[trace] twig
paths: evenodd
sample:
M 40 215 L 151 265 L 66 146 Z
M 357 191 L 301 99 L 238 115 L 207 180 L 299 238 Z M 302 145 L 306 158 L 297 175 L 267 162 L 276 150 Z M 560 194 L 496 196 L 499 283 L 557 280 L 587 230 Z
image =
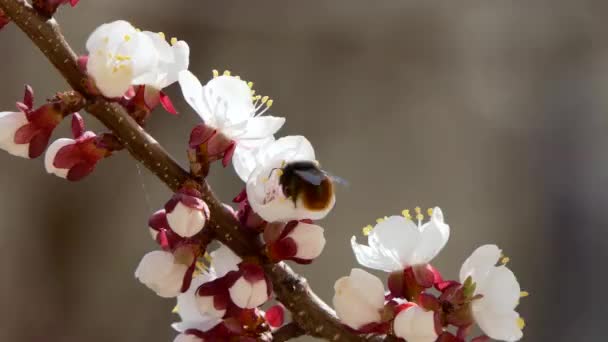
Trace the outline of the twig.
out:
M 277 330 L 273 334 L 273 342 L 283 342 L 306 334 L 306 332 L 298 326 L 294 321 L 283 326 Z
M 0 8 L 34 43 L 63 76 L 73 89 L 83 94 L 87 101 L 85 109 L 110 129 L 134 158 L 139 161 L 169 187 L 174 191 L 189 183 L 199 187 L 210 209 L 211 215 L 211 222 L 216 238 L 227 245 L 236 253 L 243 257 L 252 257 L 264 262 L 264 257 L 259 253 L 260 247 L 252 244 L 256 239 L 239 229 L 239 222 L 222 204 L 205 181 L 198 180 L 186 171 L 163 149 L 161 145 L 133 120 L 121 105 L 89 92 L 86 87 L 87 75 L 78 67 L 77 56 L 65 40 L 54 18 L 48 20 L 39 14 L 25 0 L 0 0 Z M 333 341 L 395 341 L 393 337 L 375 336 L 361 336 L 354 333 L 339 322 L 330 308 L 314 294 L 303 278 L 299 276 L 284 263 L 272 264 L 265 262 L 264 267 L 273 283 L 273 287 L 278 299 L 293 313 L 293 318 L 303 333 Z

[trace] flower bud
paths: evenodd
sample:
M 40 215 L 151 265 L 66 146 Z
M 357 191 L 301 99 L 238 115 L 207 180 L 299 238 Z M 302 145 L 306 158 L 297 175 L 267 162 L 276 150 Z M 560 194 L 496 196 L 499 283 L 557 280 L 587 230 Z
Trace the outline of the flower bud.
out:
M 6 151 L 12 155 L 25 158 L 29 158 L 29 143 L 23 144 L 16 143 L 16 132 L 22 127 L 23 127 L 29 123 L 25 114 L 21 112 L 0 112 L 0 148 Z
M 79 0 L 32 0 L 32 6 L 41 14 L 48 17 L 52 17 L 60 5 L 69 4 L 74 7 L 78 4 Z
M 435 327 L 434 313 L 431 311 L 426 311 L 415 304 L 411 303 L 407 303 L 403 305 L 403 309 L 399 312 L 395 318 L 393 326 L 395 335 L 408 341 L 409 342 L 433 342 L 437 339 L 437 335 Z
M 341 321 L 348 326 L 356 330 L 360 329 L 369 324 L 381 322 L 382 317 L 381 313 L 384 307 L 384 288 L 382 282 L 375 276 L 363 270 L 355 268 L 351 270 L 350 276 L 339 278 L 334 285 L 335 294 L 333 298 L 333 304 L 337 314 Z
M 285 320 L 285 308 L 282 304 L 278 304 L 273 306 L 266 311 L 265 316 L 266 320 L 271 327 L 274 328 L 278 328 L 282 326 L 284 324 Z
M 50 145 L 45 156 L 45 167 L 48 173 L 53 174 L 59 177 L 72 181 L 77 181 L 84 178 L 93 172 L 98 162 L 102 159 L 111 155 L 111 151 L 100 144 L 100 137 L 89 131 L 84 133 L 77 139 L 62 138 L 57 140 Z
M 141 261 L 135 272 L 135 276 L 145 285 L 162 297 L 167 298 L 175 297 L 181 293 L 182 288 L 189 266 L 178 262 L 172 253 L 164 251 L 153 251 L 145 255 Z
M 202 200 L 199 192 L 191 189 L 182 189 L 174 195 L 172 199 L 168 201 L 165 207 L 167 220 L 170 227 L 174 232 L 180 236 L 187 238 L 195 235 L 201 231 L 209 218 L 209 209 L 206 203 Z
M 0 8 L 0 29 L 1 29 L 5 26 L 10 22 L 10 20 Z
M 274 241 L 270 241 L 268 244 L 269 253 L 272 258 L 276 260 L 284 260 L 288 259 L 299 263 L 306 264 L 311 262 L 321 254 L 325 245 L 326 241 L 324 237 L 324 230 L 320 226 L 309 223 L 298 221 L 290 221 L 283 229 L 279 237 Z M 269 232 L 273 227 L 268 227 Z
M 241 308 L 255 308 L 265 303 L 270 296 L 271 290 L 270 283 L 266 277 L 261 266 L 249 263 L 241 263 L 239 266 L 239 270 L 240 276 L 229 289 L 230 298 L 235 305 Z

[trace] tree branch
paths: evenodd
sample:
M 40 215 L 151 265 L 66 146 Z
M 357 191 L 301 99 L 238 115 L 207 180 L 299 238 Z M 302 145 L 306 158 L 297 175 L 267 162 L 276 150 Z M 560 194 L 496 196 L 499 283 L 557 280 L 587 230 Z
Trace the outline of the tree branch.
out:
M 161 145 L 133 120 L 122 106 L 103 97 L 90 93 L 86 87 L 87 75 L 79 68 L 76 55 L 65 40 L 54 18 L 48 20 L 39 14 L 25 0 L 0 0 L 0 8 L 35 44 L 62 75 L 73 89 L 81 93 L 88 100 L 85 109 L 110 129 L 132 156 L 146 167 L 171 189 L 176 191 L 186 184 L 193 184 L 200 188 L 211 212 L 211 225 L 217 238 L 242 257 L 252 257 L 264 262 L 264 267 L 272 282 L 277 297 L 293 314 L 294 324 L 279 330 L 276 341 L 284 341 L 286 337 L 306 334 L 334 341 L 397 341 L 394 337 L 357 335 L 339 322 L 331 308 L 315 295 L 303 278 L 298 275 L 285 263 L 271 264 L 259 253 L 261 246 L 252 244 L 256 239 L 241 230 L 239 222 L 222 204 L 205 181 L 192 176 L 186 171 L 163 149 Z
M 273 334 L 273 342 L 282 342 L 290 340 L 306 334 L 306 332 L 298 326 L 294 321 L 283 326 L 277 330 Z

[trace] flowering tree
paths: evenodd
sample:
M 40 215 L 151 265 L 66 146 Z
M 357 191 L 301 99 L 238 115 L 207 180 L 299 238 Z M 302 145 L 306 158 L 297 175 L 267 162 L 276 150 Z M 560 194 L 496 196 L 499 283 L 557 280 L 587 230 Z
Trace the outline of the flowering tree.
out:
M 12 21 L 24 31 L 74 89 L 60 93 L 39 107 L 34 106 L 33 89 L 26 87 L 23 100 L 17 103 L 17 112 L 0 112 L 0 148 L 18 157 L 35 158 L 44 155 L 47 172 L 74 182 L 90 175 L 99 161 L 125 149 L 175 192 L 172 198 L 148 220 L 149 232 L 160 248 L 145 255 L 135 271 L 135 277 L 160 297 L 177 299 L 176 312 L 182 320 L 172 325 L 178 334 L 174 341 L 284 341 L 304 334 L 334 341 L 453 341 L 520 340 L 524 323 L 515 310 L 520 298 L 527 295 L 506 265 L 508 260 L 495 245 L 482 245 L 463 263 L 458 280 L 447 280 L 430 264 L 448 242 L 450 229 L 440 208 L 427 209 L 427 219 L 420 208 L 376 220 L 378 224 L 362 229 L 368 240 L 367 246 L 352 238 L 353 254 L 362 266 L 388 273 L 387 290 L 380 279 L 358 267 L 336 281 L 332 310 L 314 294 L 304 279 L 293 272 L 285 262 L 312 263 L 322 252 L 326 242 L 323 228 L 316 223 L 334 208 L 336 179 L 322 170 L 310 142 L 303 136 L 273 137 L 285 123 L 285 118 L 266 115 L 274 100 L 256 93 L 252 84 L 228 72 L 213 71 L 212 78 L 204 85 L 188 70 L 190 49 L 187 43 L 173 38 L 167 41 L 164 34 L 140 30 L 124 20 L 100 25 L 87 39 L 85 55 L 78 57 L 67 44 L 52 16 L 62 3 L 75 6 L 78 1 L 58 0 L 0 0 L 0 28 Z M 201 118 L 201 123 L 193 128 L 187 146 L 190 171 L 179 166 L 144 129 L 152 111 L 159 106 L 171 114 L 178 113 L 163 89 L 178 82 L 187 103 Z M 226 167 L 231 163 L 244 184 L 244 190 L 234 198 L 238 210 L 218 201 L 205 179 L 216 160 Z M 60 138 L 49 144 L 54 129 L 66 116 L 71 118 L 72 138 Z M 85 110 L 104 124 L 109 132 L 87 132 L 80 111 Z M 264 310 L 260 308 L 274 299 L 278 303 Z M 483 335 L 472 334 L 476 325 L 481 329 Z M 218 248 L 210 248 L 212 241 L 219 241 Z

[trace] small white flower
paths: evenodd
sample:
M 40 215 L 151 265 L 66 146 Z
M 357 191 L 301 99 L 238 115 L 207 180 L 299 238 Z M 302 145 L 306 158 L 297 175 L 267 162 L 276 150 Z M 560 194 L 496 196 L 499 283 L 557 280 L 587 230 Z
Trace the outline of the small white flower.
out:
M 211 274 L 203 273 L 192 279 L 192 283 L 188 290 L 177 297 L 177 312 L 181 318 L 181 322 L 175 323 L 172 326 L 175 330 L 182 333 L 190 329 L 195 329 L 203 332 L 211 329 L 221 322 L 221 316 L 207 314 L 199 309 L 198 296 L 196 296 L 197 289 L 204 283 L 215 279 Z
M 87 71 L 103 95 L 110 98 L 121 97 L 129 88 L 134 80 L 148 72 L 157 68 L 159 61 L 158 53 L 153 41 L 149 36 L 138 31 L 128 22 L 120 20 L 111 23 L 100 25 L 90 36 L 86 44 L 89 55 L 87 63 Z
M 269 222 L 309 219 L 316 220 L 324 218 L 332 210 L 336 197 L 332 195 L 331 204 L 322 210 L 314 211 L 309 209 L 298 199 L 295 205 L 291 199 L 286 197 L 279 181 L 281 173 L 272 171 L 279 169 L 288 163 L 299 161 L 315 161 L 315 152 L 309 141 L 304 136 L 287 136 L 267 144 L 261 148 L 256 155 L 255 170 L 251 173 L 246 186 L 248 200 L 252 208 L 260 217 Z
M 492 339 L 506 341 L 516 341 L 522 338 L 523 321 L 515 310 L 519 302 L 521 291 L 520 286 L 513 272 L 504 265 L 496 266 L 501 257 L 501 250 L 495 245 L 484 245 L 475 250 L 463 265 L 460 271 L 460 279 L 462 283 L 470 276 L 476 285 L 474 295 L 482 295 L 483 297 L 472 302 L 473 317 L 483 332 Z
M 183 280 L 189 266 L 183 264 L 177 263 L 173 254 L 165 251 L 153 251 L 146 254 L 142 259 L 135 272 L 135 277 L 161 297 L 168 298 L 179 296 L 183 284 Z
M 241 178 L 246 181 L 248 176 L 239 163 L 243 154 L 249 154 L 259 146 L 267 142 L 283 125 L 286 119 L 267 115 L 262 116 L 273 103 L 266 97 L 254 97 L 249 84 L 227 73 L 221 76 L 217 75 L 203 87 L 199 80 L 190 71 L 181 71 L 179 75 L 179 81 L 184 98 L 203 120 L 206 126 L 216 129 L 218 134 L 222 135 L 225 139 L 236 142 L 235 156 L 236 160 L 235 169 Z
M 145 85 L 158 91 L 163 89 L 174 83 L 178 80 L 179 73 L 188 69 L 189 63 L 189 58 L 190 50 L 188 44 L 184 41 L 179 41 L 173 37 L 171 40 L 171 45 L 167 42 L 163 33 L 156 33 L 145 31 L 141 34 L 148 36 L 153 43 L 158 55 L 158 62 L 157 66 L 138 77 L 133 80 L 133 84 L 138 85 Z
M 53 174 L 61 178 L 67 178 L 70 169 L 58 168 L 54 166 L 55 158 L 60 149 L 66 146 L 75 144 L 77 142 L 73 139 L 67 138 L 60 138 L 53 142 L 48 148 L 45 155 L 45 169 L 49 174 Z
M 220 278 L 224 276 L 231 271 L 238 271 L 238 264 L 242 262 L 242 259 L 237 255 L 229 248 L 223 244 L 220 243 L 220 245 L 217 249 L 210 253 L 211 259 L 210 271 L 213 272 L 214 276 Z
M 352 248 L 357 259 L 360 264 L 367 267 L 388 272 L 399 271 L 412 266 L 427 264 L 441 251 L 449 239 L 450 231 L 449 225 L 445 224 L 441 209 L 437 207 L 433 209 L 431 220 L 422 225 L 420 219 L 417 224 L 404 216 L 391 216 L 380 222 L 372 229 L 368 237 L 369 246 L 358 244 L 354 235 L 351 240 Z
M 384 287 L 380 279 L 369 273 L 363 270 L 355 268 L 351 270 L 350 276 L 339 278 L 334 285 L 335 294 L 333 298 L 333 305 L 339 318 L 343 323 L 356 330 L 361 328 L 368 324 L 380 322 L 382 318 L 381 313 L 384 307 Z
M 26 115 L 22 112 L 0 112 L 0 148 L 6 151 L 12 155 L 29 159 L 29 144 L 19 144 L 15 143 L 15 134 L 17 130 L 27 124 L 28 122 Z
M 435 329 L 434 314 L 432 311 L 427 311 L 414 304 L 413 305 L 398 313 L 393 324 L 395 335 L 409 342 L 434 342 L 438 336 Z

